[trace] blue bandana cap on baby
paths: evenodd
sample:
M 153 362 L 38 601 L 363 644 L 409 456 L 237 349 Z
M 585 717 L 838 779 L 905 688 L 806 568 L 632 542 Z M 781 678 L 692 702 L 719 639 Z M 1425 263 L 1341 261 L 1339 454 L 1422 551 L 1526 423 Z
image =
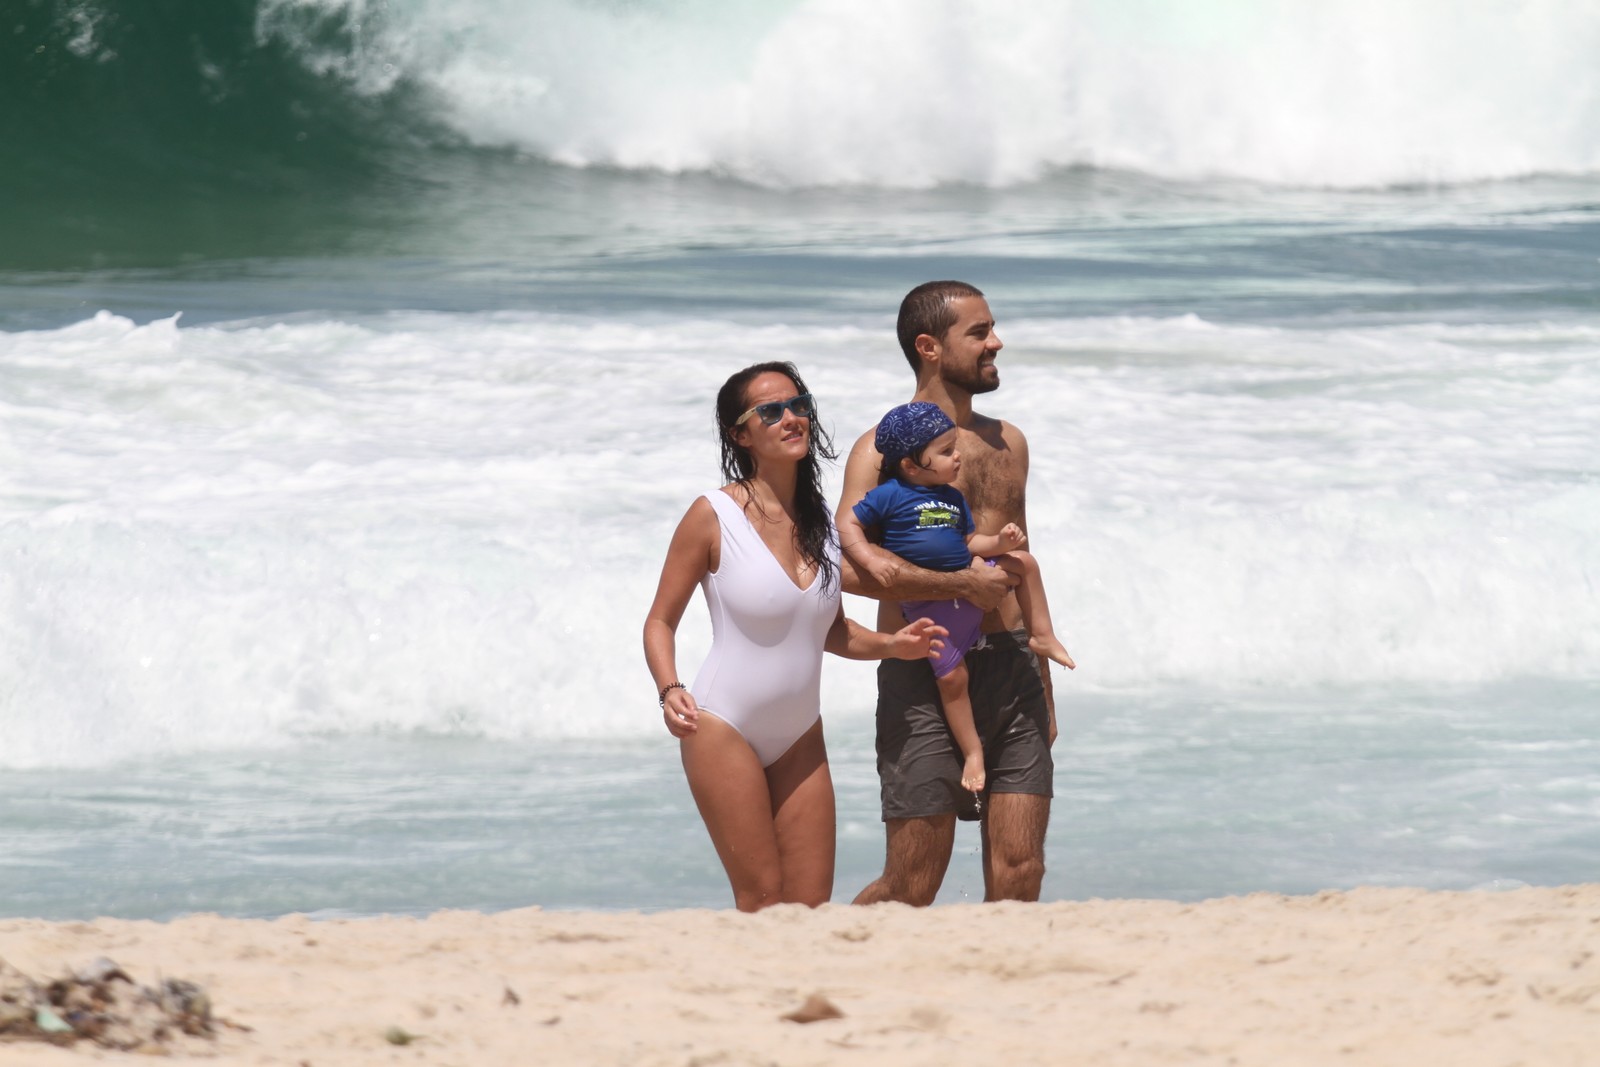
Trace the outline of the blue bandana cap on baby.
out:
M 930 402 L 913 402 L 892 408 L 881 420 L 876 430 L 874 442 L 877 449 L 889 462 L 894 463 L 903 458 L 916 456 L 934 439 L 956 426 L 938 405 Z

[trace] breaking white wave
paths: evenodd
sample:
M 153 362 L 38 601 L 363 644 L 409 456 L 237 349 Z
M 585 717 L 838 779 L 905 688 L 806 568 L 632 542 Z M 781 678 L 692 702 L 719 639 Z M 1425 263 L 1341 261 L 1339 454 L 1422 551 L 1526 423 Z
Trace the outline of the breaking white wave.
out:
M 432 91 L 450 122 L 474 144 L 510 147 L 569 165 L 722 173 L 773 187 L 856 184 L 914 188 L 946 183 L 1010 186 L 1074 165 L 1125 169 L 1178 179 L 1224 176 L 1295 185 L 1357 187 L 1463 182 L 1600 169 L 1600 8 L 1580 0 L 1481 3 L 1253 0 L 1223 5 L 1167 0 L 1007 0 L 979 5 L 947 0 L 650 3 L 553 0 L 508 5 L 500 0 L 273 0 L 262 21 L 263 31 L 297 40 L 309 61 L 375 90 L 406 76 Z M 331 9 L 355 13 L 360 24 L 352 45 L 335 53 L 296 32 L 296 14 Z
M 798 361 L 843 446 L 910 388 L 903 361 L 880 326 L 754 327 L 725 322 L 396 314 L 362 322 L 184 327 L 176 319 L 141 325 L 105 313 L 61 330 L 0 335 L 0 655 L 1 766 L 77 763 L 147 752 L 271 744 L 320 733 L 419 731 L 494 737 L 619 736 L 659 729 L 637 637 L 670 531 L 694 495 L 717 482 L 710 410 L 716 384 L 753 353 Z M 1600 334 L 1585 324 L 1366 327 L 1322 330 L 1219 326 L 1192 318 L 1019 321 L 1005 325 L 1004 385 L 985 405 L 1026 429 L 1034 453 L 1028 521 L 1061 629 L 1081 666 L 1065 685 L 1116 690 L 1242 690 L 1600 678 L 1600 493 L 1592 458 L 1600 452 Z M 830 660 L 825 691 L 830 714 L 869 714 L 872 684 L 867 667 Z M 685 623 L 682 658 L 695 663 L 709 635 L 697 608 Z

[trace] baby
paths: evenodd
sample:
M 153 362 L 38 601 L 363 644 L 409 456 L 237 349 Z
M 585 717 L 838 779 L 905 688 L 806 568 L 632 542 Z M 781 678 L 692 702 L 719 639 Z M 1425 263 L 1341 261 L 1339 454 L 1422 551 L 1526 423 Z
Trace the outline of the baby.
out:
M 1036 654 L 1073 669 L 1074 662 L 1053 631 L 1038 563 L 1029 553 L 1017 551 L 1027 537 L 1014 522 L 992 535 L 977 534 L 963 494 L 951 485 L 961 469 L 955 424 L 936 403 L 916 401 L 890 410 L 878 424 L 874 444 L 883 457 L 882 483 L 839 519 L 840 544 L 852 561 L 880 582 L 887 582 L 899 557 L 929 570 L 952 571 L 967 568 L 977 556 L 1022 578 L 1015 591 L 1030 635 L 1029 648 Z M 928 616 L 950 631 L 938 656 L 931 661 L 947 721 L 964 758 L 962 787 L 980 793 L 986 780 L 982 750 L 973 719 L 964 657 L 979 637 L 983 611 L 966 600 L 905 601 L 900 608 L 908 621 Z M 868 539 L 869 529 L 880 533 L 881 547 Z

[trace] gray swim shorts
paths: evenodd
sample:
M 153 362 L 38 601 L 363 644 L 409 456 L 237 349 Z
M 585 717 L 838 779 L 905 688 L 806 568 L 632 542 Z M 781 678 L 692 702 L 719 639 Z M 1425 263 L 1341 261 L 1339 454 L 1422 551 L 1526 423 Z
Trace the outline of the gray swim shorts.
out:
M 979 818 L 972 793 L 960 787 L 963 758 L 945 720 L 933 672 L 925 662 L 890 660 L 879 663 L 876 739 L 883 819 L 919 818 L 951 812 L 966 820 Z M 1036 656 L 1028 649 L 1025 630 L 985 634 L 966 657 L 975 724 L 984 750 L 987 777 L 986 792 L 1053 796 L 1053 764 L 1048 741 L 1048 713 Z

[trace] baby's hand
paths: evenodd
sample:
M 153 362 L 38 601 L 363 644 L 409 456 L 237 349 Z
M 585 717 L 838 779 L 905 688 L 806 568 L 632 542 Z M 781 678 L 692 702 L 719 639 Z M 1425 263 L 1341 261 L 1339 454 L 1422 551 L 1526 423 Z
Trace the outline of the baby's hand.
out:
M 1026 535 L 1016 523 L 1007 523 L 997 535 L 1004 551 L 1008 551 L 1021 547 L 1026 541 Z
M 894 579 L 897 569 L 894 561 L 875 556 L 865 562 L 865 569 L 879 586 L 887 586 Z

